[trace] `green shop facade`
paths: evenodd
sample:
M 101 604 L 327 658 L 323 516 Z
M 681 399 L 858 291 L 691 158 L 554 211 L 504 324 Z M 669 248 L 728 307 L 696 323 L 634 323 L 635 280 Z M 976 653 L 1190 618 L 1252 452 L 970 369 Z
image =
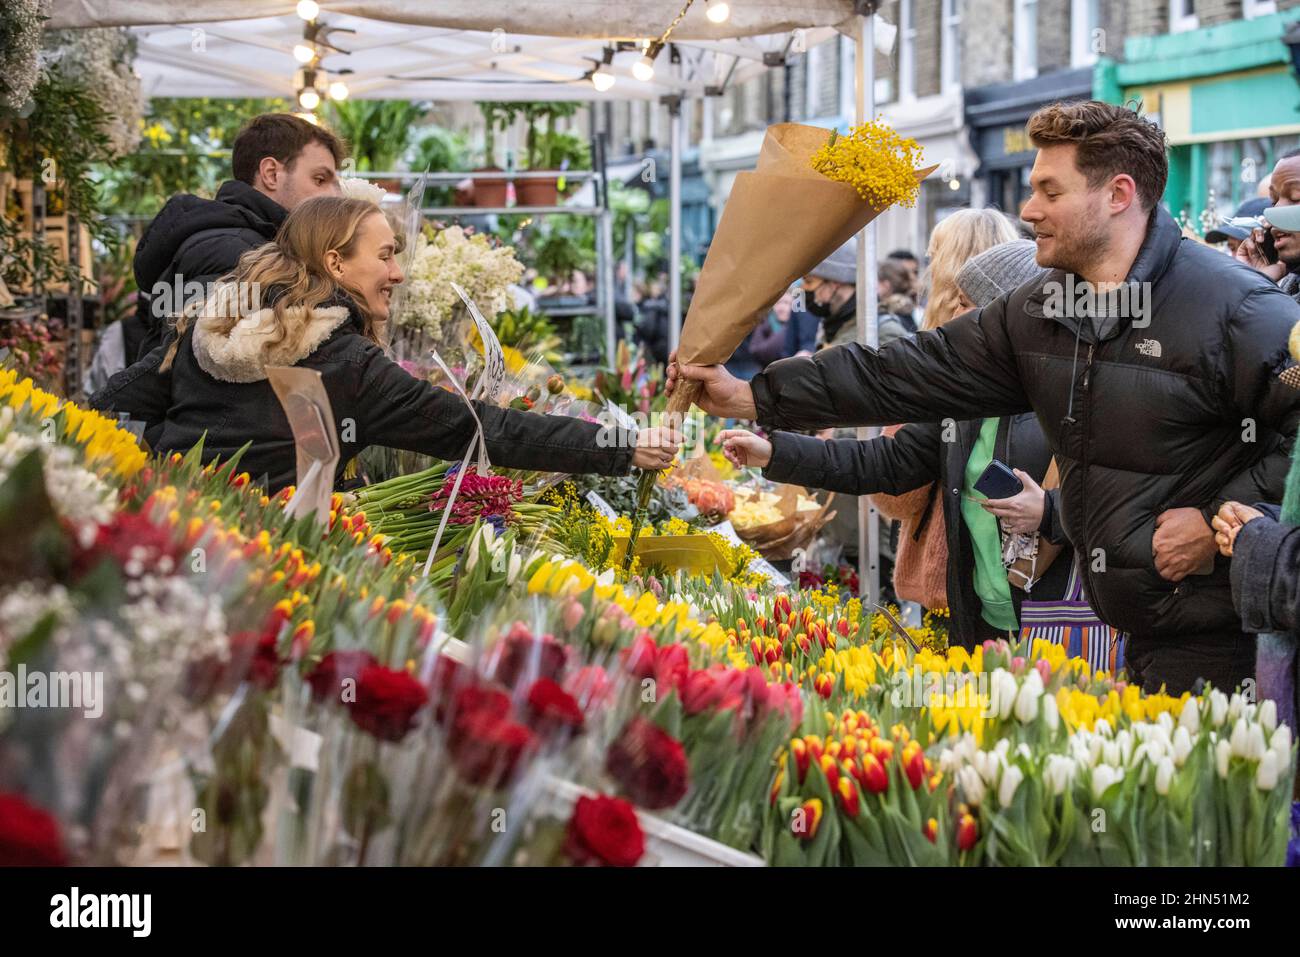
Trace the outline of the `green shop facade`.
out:
M 1136 101 L 1141 112 L 1158 121 L 1170 142 L 1170 174 L 1164 198 L 1170 210 L 1200 226 L 1211 203 L 1213 214 L 1230 214 L 1240 202 L 1253 196 L 1279 156 L 1300 146 L 1300 83 L 1286 29 L 1300 19 L 1300 7 L 1282 12 L 1175 34 L 1129 38 L 1124 45 L 1125 62 L 1101 60 L 1094 69 L 1094 98 L 1118 104 Z

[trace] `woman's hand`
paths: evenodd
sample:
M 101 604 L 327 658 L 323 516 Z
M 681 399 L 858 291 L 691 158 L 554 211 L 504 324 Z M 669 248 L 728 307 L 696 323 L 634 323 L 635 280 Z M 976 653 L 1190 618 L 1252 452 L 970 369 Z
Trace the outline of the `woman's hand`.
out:
M 638 468 L 655 471 L 667 468 L 673 462 L 684 436 L 676 430 L 666 427 L 654 427 L 641 430 L 637 433 L 636 447 L 631 463 Z
M 1236 537 L 1242 527 L 1252 519 L 1265 517 L 1260 511 L 1235 501 L 1230 501 L 1223 504 L 1211 523 L 1215 533 L 1215 540 L 1221 554 L 1226 557 L 1231 557 Z
M 996 500 L 987 500 L 980 503 L 985 510 L 993 514 L 1000 520 L 1007 531 L 1014 533 L 1028 534 L 1038 529 L 1044 515 L 1045 492 L 1028 474 L 1018 469 L 1013 469 L 1014 474 L 1021 480 L 1023 487 L 1022 491 L 1016 495 L 1008 498 Z
M 764 469 L 770 462 L 773 450 L 772 443 L 747 430 L 729 429 L 721 432 L 718 437 L 722 441 L 724 454 L 728 460 L 738 467 L 751 466 Z

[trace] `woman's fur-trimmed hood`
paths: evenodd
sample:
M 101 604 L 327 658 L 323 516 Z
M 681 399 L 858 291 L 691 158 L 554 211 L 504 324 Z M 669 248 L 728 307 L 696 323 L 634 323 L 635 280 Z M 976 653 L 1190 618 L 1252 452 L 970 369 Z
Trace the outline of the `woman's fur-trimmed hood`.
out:
M 227 335 L 217 330 L 233 309 L 237 291 L 233 282 L 219 285 L 195 322 L 192 342 L 195 358 L 202 369 L 217 380 L 234 383 L 251 383 L 266 379 L 266 366 L 292 366 L 309 356 L 327 340 L 336 329 L 348 321 L 351 312 L 346 305 L 323 305 L 312 309 L 302 306 L 288 308 L 285 312 L 287 334 L 279 341 L 273 341 L 276 331 L 273 309 L 269 305 L 247 315 L 233 326 Z

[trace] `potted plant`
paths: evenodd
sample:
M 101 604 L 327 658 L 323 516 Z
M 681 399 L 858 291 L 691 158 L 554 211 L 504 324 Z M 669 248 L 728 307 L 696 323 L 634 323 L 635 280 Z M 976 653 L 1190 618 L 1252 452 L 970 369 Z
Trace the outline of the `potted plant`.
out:
M 527 165 L 528 171 L 555 170 L 561 172 L 587 156 L 585 145 L 576 135 L 555 131 L 556 118 L 573 116 L 577 109 L 575 102 L 534 102 L 520 104 L 522 114 L 528 123 L 526 142 Z M 518 181 L 519 204 L 526 206 L 547 206 L 557 204 L 559 193 L 557 178 L 529 178 Z
M 507 129 L 519 114 L 522 104 L 506 102 L 479 102 L 479 107 L 485 121 L 484 148 L 485 165 L 473 171 L 477 174 L 494 172 L 500 172 L 501 168 L 495 165 L 495 136 L 497 131 Z M 473 204 L 482 207 L 505 207 L 507 198 L 508 180 L 504 177 L 486 177 L 476 174 L 473 178 Z
M 335 129 L 350 144 L 356 172 L 391 171 L 410 145 L 418 122 L 428 111 L 428 104 L 396 100 L 387 101 L 347 100 L 331 102 Z M 393 192 L 401 192 L 401 180 L 377 180 L 376 185 Z

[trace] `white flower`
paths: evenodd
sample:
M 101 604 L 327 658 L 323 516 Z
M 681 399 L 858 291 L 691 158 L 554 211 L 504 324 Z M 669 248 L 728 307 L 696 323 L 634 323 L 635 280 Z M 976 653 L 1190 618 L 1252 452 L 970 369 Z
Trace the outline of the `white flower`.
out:
M 1172 716 L 1166 711 L 1162 711 L 1157 718 L 1157 726 L 1164 732 L 1166 736 L 1172 735 L 1174 730 L 1174 722 Z
M 507 585 L 512 585 L 517 579 L 523 563 L 522 557 L 512 549 L 508 562 Z
M 991 677 L 990 699 L 989 710 L 1001 720 L 1005 720 L 1011 715 L 1015 702 L 1018 689 L 1014 676 L 1005 670 L 998 667 L 993 673 Z
M 1186 727 L 1181 726 L 1175 731 L 1172 744 L 1173 748 L 1173 759 L 1177 767 L 1181 768 L 1193 749 L 1193 743 Z
M 1200 728 L 1200 713 L 1197 700 L 1193 699 L 1186 702 L 1181 711 L 1179 721 L 1179 726 L 1191 734 L 1196 734 Z
M 1270 791 L 1277 785 L 1279 777 L 1279 766 L 1275 752 L 1269 751 L 1263 755 L 1256 772 L 1256 785 L 1259 790 Z
M 1270 745 L 1272 750 L 1277 754 L 1281 766 L 1289 765 L 1291 760 L 1292 736 L 1290 727 L 1285 724 L 1280 724 L 1273 733 Z
M 982 804 L 985 793 L 985 785 L 980 774 L 974 766 L 965 766 L 958 772 L 957 779 L 963 795 L 967 803 L 974 805 Z
M 1001 779 L 998 790 L 999 807 L 1005 808 L 1010 806 L 1017 790 L 1025 775 L 1018 765 L 1012 764 L 1005 767 Z
M 1238 718 L 1233 726 L 1229 740 L 1232 757 L 1249 757 L 1249 733 L 1246 724 L 1242 719 Z
M 1054 796 L 1060 796 L 1072 785 L 1077 766 L 1075 762 L 1064 755 L 1053 754 L 1048 756 L 1047 763 L 1044 769 L 1043 776 L 1045 782 Z
M 1230 698 L 1228 712 L 1228 717 L 1235 720 L 1242 717 L 1244 708 L 1246 703 L 1244 697 L 1238 692 L 1234 692 Z
M 1256 761 L 1261 760 L 1268 749 L 1266 737 L 1262 726 L 1256 722 L 1249 725 L 1247 744 L 1247 757 Z
M 1232 747 L 1228 740 L 1224 739 L 1219 739 L 1216 744 L 1215 751 L 1216 768 L 1218 775 L 1222 780 L 1228 777 L 1230 759 L 1233 753 Z
M 1097 735 L 1107 738 L 1110 738 L 1112 734 L 1112 729 L 1109 723 L 1104 717 L 1096 721 L 1094 730 Z
M 1041 705 L 1045 724 L 1049 731 L 1054 734 L 1058 730 L 1060 722 L 1059 711 L 1059 707 L 1054 696 L 1050 695 L 1044 695 Z
M 1036 669 L 1029 671 L 1025 679 L 1021 684 L 1014 703 L 1014 712 L 1017 719 L 1022 723 L 1027 724 L 1037 718 L 1039 708 L 1038 703 L 1043 694 L 1043 687 L 1041 677 Z
M 1275 701 L 1271 699 L 1267 699 L 1259 706 L 1258 719 L 1265 732 L 1271 735 L 1277 726 L 1277 707 Z
M 1121 757 L 1121 761 L 1115 763 L 1130 764 L 1133 746 L 1133 736 L 1127 728 L 1119 730 L 1115 738 L 1115 742 L 1119 750 Z
M 1228 714 L 1229 703 L 1226 695 L 1216 689 L 1212 689 L 1210 695 L 1210 715 L 1212 724 L 1217 728 L 1222 726 Z
M 1091 782 L 1091 789 L 1094 799 L 1100 799 L 1103 793 L 1111 786 L 1123 778 L 1123 770 L 1102 764 L 1092 769 Z
M 340 186 L 344 197 L 351 199 L 360 199 L 368 201 L 382 207 L 387 194 L 385 190 L 365 179 L 357 176 L 344 176 L 339 179 Z
M 1165 796 L 1169 792 L 1175 771 L 1174 762 L 1168 757 L 1162 757 L 1157 765 L 1155 779 L 1155 788 L 1158 795 Z

